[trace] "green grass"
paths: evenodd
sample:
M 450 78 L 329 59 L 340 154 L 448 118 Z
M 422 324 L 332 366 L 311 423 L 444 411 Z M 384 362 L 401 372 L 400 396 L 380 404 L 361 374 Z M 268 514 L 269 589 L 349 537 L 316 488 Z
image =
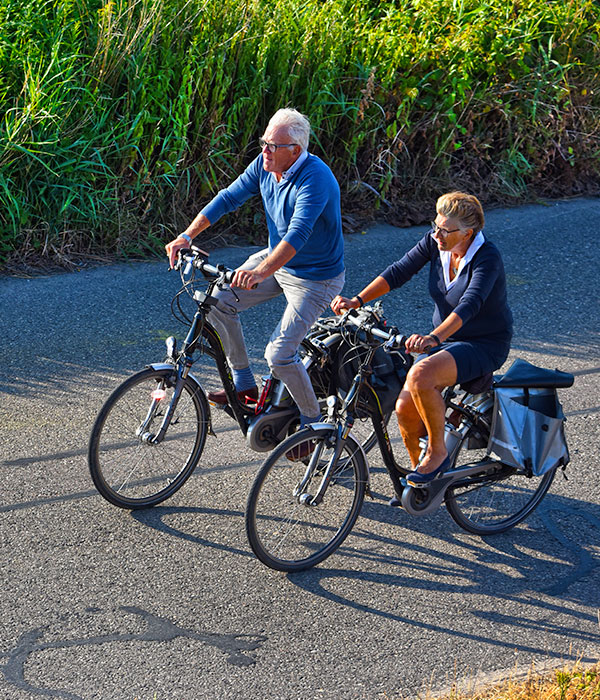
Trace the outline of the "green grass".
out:
M 0 263 L 11 264 L 18 254 L 63 259 L 82 252 L 126 256 L 156 253 L 219 188 L 227 184 L 258 152 L 256 141 L 273 111 L 289 104 L 308 114 L 314 126 L 313 151 L 325 156 L 341 182 L 346 212 L 382 215 L 399 224 L 428 219 L 435 196 L 455 186 L 472 191 L 488 203 L 515 203 L 534 198 L 596 193 L 600 190 L 600 9 L 590 0 L 159 0 L 0 0 Z M 254 203 L 218 226 L 222 235 L 241 230 L 251 241 L 262 235 L 260 207 Z

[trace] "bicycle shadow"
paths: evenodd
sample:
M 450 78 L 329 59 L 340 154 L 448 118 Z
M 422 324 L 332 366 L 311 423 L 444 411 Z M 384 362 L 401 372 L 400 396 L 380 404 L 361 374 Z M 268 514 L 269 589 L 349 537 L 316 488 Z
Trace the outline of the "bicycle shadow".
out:
M 506 533 L 482 538 L 462 531 L 442 509 L 431 516 L 417 518 L 377 502 L 367 503 L 351 535 L 329 560 L 311 570 L 285 575 L 290 584 L 311 595 L 364 614 L 407 625 L 419 632 L 441 633 L 476 643 L 559 659 L 565 659 L 564 649 L 556 650 L 528 641 L 533 633 L 544 639 L 549 635 L 560 635 L 581 648 L 600 647 L 600 631 L 589 631 L 589 627 L 597 627 L 600 593 L 591 579 L 600 563 L 600 507 L 559 495 L 549 494 L 528 520 Z M 243 511 L 233 508 L 158 506 L 152 509 L 133 512 L 130 516 L 140 523 L 173 537 L 252 560 L 254 556 L 248 546 L 238 545 L 242 530 Z M 457 623 L 452 615 L 422 615 L 419 604 L 403 605 L 407 593 L 414 599 L 444 596 L 444 602 L 460 596 L 462 613 L 472 619 Z M 180 516 L 218 519 L 221 542 L 214 537 L 192 533 Z M 592 656 L 574 649 L 572 657 L 586 663 L 596 661 Z M 274 574 L 256 562 L 260 576 Z M 518 605 L 518 615 L 506 611 L 513 605 Z M 514 630 L 515 634 L 497 634 L 499 630 Z M 386 592 L 380 597 L 372 593 L 379 588 Z M 208 524 L 205 531 L 214 533 L 213 525 Z M 478 603 L 480 596 L 493 603 Z M 495 632 L 482 633 L 487 626 Z M 585 543 L 580 536 L 581 531 L 586 533 Z M 226 535 L 227 528 L 235 541 Z M 172 516 L 177 525 L 168 522 Z M 229 528 L 222 527 L 229 520 Z
M 250 559 L 254 556 L 248 547 L 243 549 L 235 545 L 221 542 L 186 531 L 182 525 L 177 526 L 167 522 L 168 518 L 174 516 L 181 520 L 188 516 L 208 516 L 212 518 L 218 518 L 220 523 L 225 522 L 225 518 L 235 518 L 243 521 L 244 512 L 239 510 L 206 507 L 172 506 L 154 506 L 153 508 L 131 511 L 130 516 L 139 523 L 167 535 L 198 545 L 245 557 Z M 221 536 L 227 536 L 227 528 L 220 527 Z M 240 525 L 239 529 L 236 522 L 229 530 L 238 530 L 244 528 Z
M 551 493 L 526 522 L 503 534 L 481 538 L 461 531 L 443 510 L 420 519 L 379 504 L 366 504 L 352 534 L 329 561 L 346 561 L 347 566 L 327 567 L 328 562 L 306 572 L 287 574 L 287 579 L 299 589 L 338 605 L 381 618 L 408 625 L 417 630 L 446 634 L 478 643 L 563 659 L 566 652 L 528 643 L 529 633 L 560 636 L 579 646 L 570 657 L 593 663 L 598 659 L 580 650 L 600 647 L 600 634 L 597 630 L 600 593 L 593 579 L 600 562 L 600 507 Z M 472 625 L 465 621 L 456 625 L 452 615 L 421 615 L 419 601 L 427 608 L 432 597 L 443 596 L 449 605 L 455 595 L 466 601 L 462 610 L 477 623 Z M 381 533 L 381 525 L 397 524 L 398 538 Z M 480 595 L 497 602 L 492 607 L 481 608 L 477 602 Z M 483 621 L 499 635 L 477 633 Z M 366 601 L 357 584 L 363 584 L 371 593 Z M 386 593 L 379 597 L 371 592 L 381 586 Z M 514 604 L 519 606 L 517 615 L 507 612 Z M 390 609 L 401 596 L 400 606 Z
M 370 538 L 365 518 L 373 523 L 391 524 L 425 536 L 435 537 L 449 544 L 455 543 L 478 552 L 477 565 L 471 568 L 472 581 L 478 581 L 492 590 L 507 590 L 505 577 L 490 579 L 490 572 L 481 573 L 481 564 L 489 565 L 510 563 L 518 575 L 511 578 L 512 584 L 511 590 L 526 590 L 554 596 L 563 596 L 570 591 L 570 600 L 576 600 L 576 594 L 571 589 L 572 584 L 589 575 L 600 563 L 600 506 L 549 492 L 535 511 L 521 524 L 503 534 L 480 537 L 465 532 L 456 525 L 444 507 L 435 513 L 421 518 L 412 516 L 401 509 L 393 509 L 378 502 L 366 501 L 357 524 L 352 534 L 365 543 L 366 547 L 355 548 L 353 557 L 372 559 L 373 555 L 367 546 Z M 475 544 L 484 541 L 486 548 L 484 552 Z M 600 601 L 600 590 L 595 601 L 580 601 L 589 604 Z M 424 554 L 423 548 L 417 546 L 417 553 Z M 586 533 L 585 541 L 581 537 L 582 532 Z M 502 589 L 497 588 L 502 582 Z
M 409 610 L 404 614 L 386 611 L 371 604 L 361 603 L 339 593 L 340 585 L 334 591 L 332 581 L 337 579 L 358 581 L 371 587 L 384 583 L 388 587 L 406 587 L 407 581 L 402 577 L 393 577 L 375 572 L 338 569 L 317 568 L 309 572 L 288 574 L 288 579 L 301 590 L 330 602 L 363 613 L 406 625 L 418 632 L 438 633 L 485 645 L 563 660 L 569 658 L 584 663 L 597 663 L 597 656 L 581 652 L 577 649 L 566 655 L 563 649 L 555 651 L 547 646 L 537 646 L 531 643 L 516 641 L 514 637 L 495 638 L 490 634 L 483 634 L 469 630 L 469 626 L 463 622 L 460 628 L 447 626 L 431 621 L 431 616 L 424 620 Z M 548 620 L 522 614 L 510 615 L 495 611 L 470 609 L 468 613 L 471 617 L 488 622 L 491 628 L 508 627 L 518 631 L 522 638 L 526 638 L 528 632 L 539 632 L 561 636 L 588 646 L 600 647 L 600 634 L 576 630 L 569 621 L 561 625 Z M 592 624 L 597 623 L 597 615 L 578 613 L 560 606 L 551 606 L 539 603 L 545 612 Z M 532 600 L 523 601 L 530 605 Z
M 549 493 L 534 513 L 524 522 L 503 534 L 480 537 L 461 530 L 443 508 L 428 516 L 418 518 L 378 501 L 366 501 L 353 531 L 332 557 L 345 558 L 352 567 L 345 572 L 350 579 L 359 576 L 378 576 L 381 582 L 416 590 L 493 595 L 502 598 L 537 594 L 589 606 L 600 603 L 600 592 L 596 588 L 595 597 L 585 597 L 576 584 L 591 575 L 600 564 L 600 506 Z M 224 543 L 190 532 L 184 523 L 177 525 L 167 522 L 168 518 L 202 516 L 219 519 L 221 533 L 233 528 L 238 536 L 243 529 L 244 510 L 203 506 L 160 506 L 131 512 L 130 516 L 143 525 L 189 542 L 253 558 L 250 548 Z M 338 577 L 344 575 L 344 568 L 328 569 L 326 563 L 306 572 L 288 575 L 295 584 L 335 573 Z M 405 569 L 400 573 L 380 575 L 366 571 L 383 566 Z M 221 524 L 231 519 L 235 520 L 224 530 Z M 429 540 L 437 542 L 439 546 L 423 544 Z M 364 573 L 357 573 L 357 565 L 365 569 Z M 435 581 L 428 580 L 425 576 L 435 576 Z M 579 535 L 586 532 L 585 542 Z M 394 534 L 388 534 L 391 526 Z

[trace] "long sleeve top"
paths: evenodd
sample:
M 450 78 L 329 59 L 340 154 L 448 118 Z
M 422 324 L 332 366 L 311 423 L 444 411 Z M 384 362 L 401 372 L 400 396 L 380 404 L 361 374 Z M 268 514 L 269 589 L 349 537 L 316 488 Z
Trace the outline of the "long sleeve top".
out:
M 270 252 L 282 241 L 288 242 L 297 252 L 283 268 L 298 277 L 311 280 L 324 280 L 333 278 L 344 270 L 343 256 L 344 252 L 341 218 L 340 191 L 339 186 L 330 168 L 317 156 L 310 154 L 289 178 L 283 178 L 278 182 L 272 173 L 265 171 L 263 167 L 262 155 L 258 156 L 230 186 L 220 191 L 202 211 L 212 224 L 225 214 L 236 209 L 252 196 L 261 195 L 266 216 L 269 237 L 268 245 Z
M 433 316 L 434 329 L 454 311 L 461 319 L 464 325 L 448 340 L 486 339 L 509 345 L 512 335 L 512 314 L 508 305 L 505 272 L 500 253 L 494 244 L 486 239 L 470 261 L 462 268 L 450 289 L 446 288 L 439 249 L 433 237 L 428 233 L 398 261 L 387 267 L 381 275 L 392 289 L 400 287 L 429 262 L 429 291 L 435 305 Z

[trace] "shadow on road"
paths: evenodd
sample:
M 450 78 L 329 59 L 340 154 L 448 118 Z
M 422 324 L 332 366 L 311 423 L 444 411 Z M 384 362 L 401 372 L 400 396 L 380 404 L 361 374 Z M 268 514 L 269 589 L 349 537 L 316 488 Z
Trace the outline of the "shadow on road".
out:
M 443 632 L 456 637 L 553 657 L 552 651 L 528 643 L 527 630 L 563 635 L 574 643 L 573 656 L 585 662 L 595 659 L 577 657 L 577 647 L 600 647 L 600 632 L 584 632 L 581 627 L 598 619 L 588 611 L 600 603 L 600 593 L 591 580 L 600 564 L 600 506 L 549 493 L 535 513 L 524 523 L 504 534 L 482 538 L 462 532 L 442 509 L 436 515 L 420 519 L 378 503 L 366 503 L 354 532 L 330 560 L 309 571 L 286 575 L 291 583 L 313 595 L 362 612 L 400 622 L 420 630 Z M 226 519 L 242 520 L 244 512 L 232 509 L 157 507 L 132 514 L 136 521 L 165 534 L 205 547 L 217 548 L 246 558 L 252 556 L 247 548 L 212 540 L 166 523 L 166 518 L 188 515 L 216 521 L 203 529 L 209 533 Z M 466 631 L 472 625 L 457 625 L 451 615 L 447 625 L 442 621 L 422 620 L 419 609 L 412 609 L 409 598 L 397 611 L 390 609 L 390 601 L 402 600 L 403 591 L 420 591 L 432 596 L 459 594 L 463 599 L 462 613 L 472 617 L 487 620 L 491 629 L 498 630 L 498 625 L 519 630 L 519 634 L 502 639 Z M 477 609 L 478 596 L 521 603 L 519 617 L 498 611 Z M 380 592 L 381 596 L 371 596 L 368 603 L 339 593 L 353 590 L 352 582 L 360 582 Z M 398 539 L 378 534 L 378 524 L 398 526 Z M 565 658 L 562 649 L 554 657 Z M 528 616 L 530 608 L 538 611 Z M 540 617 L 539 609 L 548 612 Z
M 588 612 L 600 604 L 600 592 L 592 579 L 600 563 L 600 507 L 550 493 L 529 520 L 504 534 L 482 538 L 462 533 L 454 523 L 444 522 L 441 517 L 417 519 L 380 505 L 366 505 L 361 515 L 360 526 L 329 561 L 313 570 L 287 575 L 292 584 L 332 603 L 400 622 L 420 630 L 435 631 L 474 641 L 562 659 L 565 651 L 556 652 L 526 643 L 528 630 L 559 635 L 573 642 L 572 658 L 595 663 L 596 657 L 580 657 L 578 649 L 600 646 L 600 632 L 582 632 L 583 624 L 598 624 L 597 614 Z M 409 597 L 397 612 L 389 609 L 389 601 L 401 599 L 403 591 L 425 590 L 431 596 L 458 594 L 464 597 L 463 614 L 490 622 L 490 629 L 515 628 L 505 639 L 467 632 L 473 625 L 457 625 L 450 610 L 447 625 L 442 621 L 422 621 L 419 609 L 414 610 Z M 365 517 L 373 522 L 398 520 L 420 537 L 399 541 L 369 533 Z M 479 610 L 476 603 L 480 594 L 499 601 L 519 602 L 522 613 L 533 608 L 536 614 L 505 615 L 501 611 Z M 351 581 L 361 581 L 381 592 L 381 596 L 372 596 L 367 604 L 338 592 L 352 589 Z M 349 567 L 328 568 L 326 563 L 348 561 Z M 432 546 L 425 544 L 433 538 L 440 544 Z M 395 573 L 378 573 L 379 568 L 384 569 Z M 381 607 L 372 602 L 381 599 Z M 340 580 L 346 580 L 347 585 L 339 585 Z M 548 613 L 540 618 L 540 610 Z

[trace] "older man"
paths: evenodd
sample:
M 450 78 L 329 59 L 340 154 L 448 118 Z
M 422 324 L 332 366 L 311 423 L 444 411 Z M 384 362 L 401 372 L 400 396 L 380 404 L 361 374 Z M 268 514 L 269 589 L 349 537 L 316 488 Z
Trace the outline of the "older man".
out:
M 307 152 L 311 126 L 307 118 L 294 109 L 280 109 L 271 119 L 263 136 L 259 141 L 262 152 L 231 185 L 217 194 L 180 236 L 165 246 L 172 266 L 179 249 L 189 246 L 193 238 L 224 215 L 236 209 L 252 196 L 261 195 L 268 225 L 268 248 L 253 255 L 237 270 L 232 283 L 236 293 L 227 288 L 218 292 L 218 306 L 211 311 L 210 320 L 220 334 L 240 399 L 254 401 L 259 393 L 250 366 L 238 313 L 283 293 L 287 302 L 286 309 L 265 350 L 265 357 L 274 376 L 283 381 L 300 409 L 302 426 L 319 418 L 320 410 L 315 394 L 298 354 L 298 347 L 312 324 L 340 291 L 344 283 L 343 245 L 339 186 L 329 167 L 318 157 Z M 227 401 L 224 391 L 208 393 L 209 400 L 223 404 Z

